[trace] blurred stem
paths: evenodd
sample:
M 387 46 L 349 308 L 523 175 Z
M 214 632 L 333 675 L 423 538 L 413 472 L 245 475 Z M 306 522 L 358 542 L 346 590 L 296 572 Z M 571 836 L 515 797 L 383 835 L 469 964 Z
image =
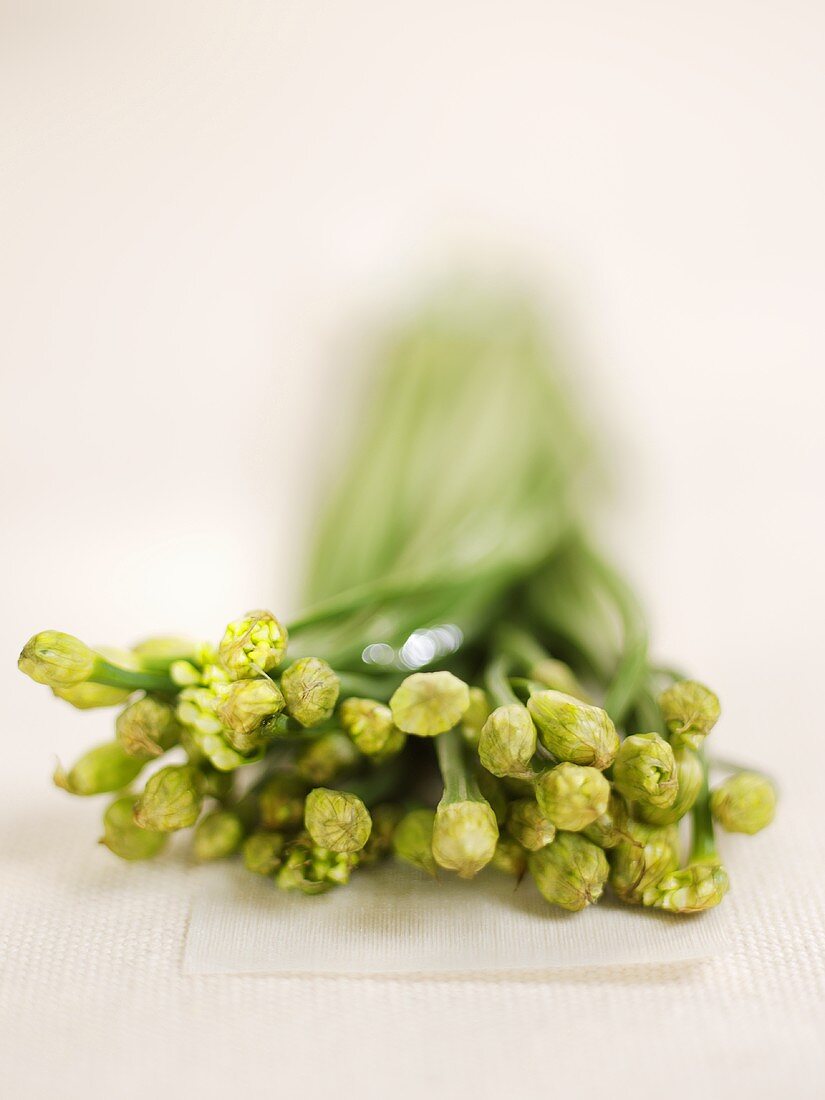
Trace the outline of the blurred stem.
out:
M 713 821 L 710 809 L 708 769 L 708 762 L 703 751 L 699 755 L 703 771 L 702 786 L 692 809 L 692 843 L 690 857 L 692 861 L 715 858 L 717 854 Z

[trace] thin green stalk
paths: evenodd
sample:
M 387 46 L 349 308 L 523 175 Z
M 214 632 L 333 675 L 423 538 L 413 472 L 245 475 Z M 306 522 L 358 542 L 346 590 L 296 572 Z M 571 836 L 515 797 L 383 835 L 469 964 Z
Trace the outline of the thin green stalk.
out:
M 455 728 L 436 737 L 436 751 L 438 763 L 444 785 L 444 803 L 472 801 L 483 801 L 476 779 L 468 767 L 464 751 L 464 745 L 460 735 Z
M 88 682 L 110 687 L 168 693 L 177 693 L 179 688 L 168 675 L 159 671 L 124 669 L 98 656 L 95 661 L 93 672 L 89 677 Z
M 708 763 L 704 752 L 699 753 L 703 771 L 703 779 L 699 794 L 692 809 L 692 829 L 691 862 L 716 858 L 717 854 L 714 831 L 714 826 L 710 808 L 709 792 Z
M 503 706 L 520 702 L 510 683 L 508 674 L 510 665 L 509 657 L 501 655 L 494 658 L 488 665 L 485 672 L 485 685 L 489 696 L 496 707 Z

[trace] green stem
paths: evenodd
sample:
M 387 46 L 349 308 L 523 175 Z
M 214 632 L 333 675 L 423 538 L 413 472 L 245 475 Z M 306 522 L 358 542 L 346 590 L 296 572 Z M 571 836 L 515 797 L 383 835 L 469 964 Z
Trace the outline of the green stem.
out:
M 704 753 L 700 752 L 700 758 L 703 770 L 703 779 L 699 794 L 692 809 L 692 832 L 691 861 L 716 858 L 717 854 L 715 841 L 713 821 L 710 808 L 708 772 L 708 763 Z
M 115 665 L 98 656 L 95 661 L 93 671 L 89 678 L 89 682 L 111 687 L 138 690 L 154 691 L 168 693 L 177 693 L 179 688 L 168 675 L 159 671 L 125 669 Z
M 436 753 L 439 767 L 444 785 L 444 802 L 449 803 L 469 801 L 484 801 L 475 778 L 468 766 L 464 752 L 464 744 L 457 730 L 453 729 L 436 737 Z
M 510 662 L 508 657 L 503 654 L 494 658 L 487 666 L 484 678 L 487 692 L 495 706 L 504 706 L 520 702 L 509 681 L 508 675 Z
M 615 723 L 620 724 L 633 705 L 644 683 L 648 670 L 648 639 L 644 616 L 632 591 L 622 578 L 590 547 L 583 545 L 582 551 L 586 561 L 597 578 L 613 600 L 622 622 L 623 638 L 623 651 L 614 677 L 607 691 L 604 708 Z

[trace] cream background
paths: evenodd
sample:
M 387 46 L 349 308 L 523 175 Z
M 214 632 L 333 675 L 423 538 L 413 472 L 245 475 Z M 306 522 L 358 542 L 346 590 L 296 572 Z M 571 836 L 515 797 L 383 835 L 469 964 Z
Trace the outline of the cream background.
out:
M 47 2 L 0 3 L 0 341 L 3 513 L 0 661 L 5 716 L 0 784 L 3 1074 L 14 1097 L 220 1093 L 233 1084 L 251 1097 L 291 1089 L 313 1097 L 333 1087 L 347 1095 L 487 1095 L 552 1088 L 576 1095 L 611 1087 L 637 1095 L 817 1093 L 824 989 L 819 691 L 823 600 L 822 292 L 824 288 L 823 9 L 813 2 L 435 3 Z M 386 304 L 473 257 L 485 266 L 525 272 L 558 314 L 590 408 L 616 458 L 617 505 L 603 516 L 603 534 L 647 599 L 660 653 L 690 666 L 723 694 L 725 752 L 768 765 L 783 782 L 783 815 L 772 833 L 729 852 L 742 918 L 731 956 L 700 966 L 477 981 L 181 977 L 180 956 L 193 883 L 175 866 L 115 868 L 93 844 L 97 806 L 71 806 L 46 784 L 51 761 L 105 736 L 106 718 L 65 712 L 13 671 L 18 647 L 35 628 L 62 626 L 92 640 L 125 641 L 163 627 L 212 634 L 237 610 L 260 604 L 291 612 L 314 486 L 333 463 L 324 441 L 354 400 L 353 345 Z

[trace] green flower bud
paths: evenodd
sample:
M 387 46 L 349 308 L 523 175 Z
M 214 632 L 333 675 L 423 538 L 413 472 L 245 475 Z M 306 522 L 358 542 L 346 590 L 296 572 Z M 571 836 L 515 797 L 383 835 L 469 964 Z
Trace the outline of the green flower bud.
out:
M 307 792 L 307 784 L 298 776 L 287 773 L 275 773 L 266 782 L 259 795 L 259 811 L 262 826 L 268 830 L 281 830 L 288 831 L 300 827 L 304 818 L 304 804 Z
M 506 776 L 525 777 L 531 774 L 530 763 L 536 751 L 537 735 L 533 721 L 527 708 L 517 703 L 497 707 L 490 715 L 482 728 L 478 744 L 478 752 L 481 763 L 491 774 L 501 777 Z
M 287 631 L 269 611 L 254 611 L 228 625 L 219 646 L 219 654 L 221 661 L 233 679 L 247 678 L 254 674 L 269 672 L 280 664 L 287 647 Z
M 474 746 L 478 744 L 482 728 L 490 715 L 492 709 L 486 691 L 476 686 L 470 686 L 469 691 L 469 706 L 461 720 L 461 734 L 470 745 Z
M 701 761 L 695 752 L 689 748 L 683 746 L 673 748 L 676 766 L 677 786 L 676 798 L 671 807 L 663 808 L 640 801 L 635 808 L 635 812 L 644 822 L 655 825 L 664 825 L 677 822 L 691 809 L 699 794 L 703 780 L 703 771 Z
M 51 689 L 54 696 L 67 702 L 77 709 L 81 710 L 102 708 L 120 705 L 128 700 L 132 693 L 131 689 L 116 688 L 89 682 L 85 682 L 67 687 Z
M 56 631 L 43 631 L 33 636 L 27 643 L 21 653 L 18 662 L 19 669 L 36 682 L 52 688 L 61 689 L 82 683 L 89 679 L 95 667 L 96 655 L 89 647 L 73 636 Z
M 756 773 L 743 771 L 727 779 L 710 793 L 710 806 L 713 817 L 726 831 L 752 835 L 769 825 L 774 818 L 777 799 L 774 787 L 767 778 Z
M 528 855 L 528 867 L 541 893 L 550 903 L 571 911 L 579 911 L 600 899 L 608 874 L 608 864 L 604 852 L 579 834 L 562 832 L 557 834 L 554 842 Z
M 218 769 L 227 772 L 260 759 L 263 753 L 263 745 L 257 745 L 242 752 L 231 744 L 229 738 L 235 736 L 223 723 L 218 714 L 218 710 L 229 689 L 229 685 L 216 680 L 211 686 L 187 687 L 179 693 L 176 711 L 177 718 L 188 730 L 199 751 Z
M 281 679 L 281 686 L 289 714 L 305 727 L 311 727 L 319 724 L 330 718 L 334 711 L 340 690 L 340 680 L 326 661 L 315 657 L 306 657 L 296 661 L 286 669 Z
M 282 866 L 282 854 L 284 846 L 284 837 L 277 833 L 257 831 L 245 839 L 242 846 L 242 859 L 247 870 L 265 877 L 273 875 Z
M 368 839 L 360 854 L 361 864 L 372 864 L 386 857 L 392 849 L 392 841 L 395 830 L 403 815 L 401 807 L 391 803 L 382 803 L 371 808 L 372 828 Z
M 533 694 L 528 701 L 527 707 L 537 727 L 541 742 L 550 753 L 559 760 L 590 766 L 603 770 L 611 764 L 618 750 L 619 740 L 615 727 L 606 712 L 600 708 L 586 704 L 570 696 L 554 690 L 547 690 Z
M 167 838 L 165 834 L 140 828 L 134 821 L 133 814 L 135 799 L 131 796 L 124 796 L 111 803 L 103 816 L 104 834 L 100 842 L 116 855 L 124 860 L 135 861 L 150 859 L 157 855 L 165 845 Z
M 361 799 L 352 793 L 319 787 L 311 791 L 306 798 L 304 820 L 305 826 L 316 845 L 334 852 L 357 852 L 363 848 L 371 832 L 372 822 L 369 812 Z
M 299 775 L 313 786 L 322 785 L 352 772 L 356 769 L 363 759 L 354 745 L 345 734 L 336 731 L 332 731 L 321 735 L 301 749 L 296 761 L 296 769 Z
M 720 705 L 718 697 L 709 689 L 696 681 L 686 680 L 675 683 L 660 696 L 659 705 L 674 746 L 681 744 L 698 751 L 705 738 L 710 732 L 720 716 Z
M 446 802 L 443 798 L 436 810 L 432 839 L 432 853 L 436 862 L 443 868 L 456 871 L 460 877 L 469 879 L 475 876 L 493 857 L 499 834 L 494 812 L 487 802 L 474 800 Z
M 382 703 L 369 699 L 350 697 L 341 704 L 339 715 L 342 725 L 360 752 L 376 760 L 385 760 L 401 751 L 406 741 L 406 735 L 394 726 L 390 709 Z
M 150 777 L 136 803 L 134 813 L 135 822 L 143 828 L 166 832 L 174 831 L 194 825 L 200 813 L 203 797 L 203 778 L 197 769 L 190 765 L 172 765 L 161 769 Z
M 511 837 L 504 836 L 497 841 L 493 857 L 491 861 L 491 866 L 504 873 L 513 875 L 520 880 L 523 876 L 527 867 L 527 854 L 522 846 Z
M 656 733 L 631 735 L 621 743 L 613 768 L 613 781 L 617 790 L 629 801 L 665 809 L 671 807 L 676 800 L 677 786 L 676 762 L 671 746 Z
M 358 853 L 337 853 L 314 845 L 308 836 L 303 835 L 289 845 L 284 854 L 283 865 L 277 875 L 277 887 L 286 890 L 297 890 L 309 895 L 323 893 L 335 886 L 346 884 L 349 880 L 352 869 L 359 865 L 360 857 Z
M 285 704 L 284 697 L 276 684 L 268 678 L 236 680 L 221 693 L 216 709 L 217 716 L 227 731 L 226 737 L 237 751 L 248 751 L 256 746 L 255 734 L 264 719 L 281 712 Z
M 456 726 L 470 706 L 469 687 L 448 671 L 417 673 L 407 676 L 389 701 L 395 725 L 404 732 L 421 736 L 435 736 Z
M 173 708 L 166 702 L 148 695 L 128 705 L 118 716 L 115 723 L 117 739 L 128 755 L 146 759 L 161 755 L 179 741 L 180 729 Z
M 435 812 L 428 808 L 419 808 L 406 813 L 397 826 L 393 835 L 392 845 L 395 856 L 401 860 L 431 875 L 436 875 L 436 864 L 432 851 L 432 841 L 435 816 Z
M 56 770 L 53 779 L 57 786 L 75 795 L 88 796 L 117 791 L 129 785 L 141 771 L 145 762 L 127 755 L 118 742 L 108 742 L 89 751 L 79 759 L 67 774 L 59 765 Z
M 202 675 L 199 667 L 185 660 L 176 660 L 169 666 L 169 675 L 174 684 L 180 687 L 191 687 L 201 685 Z
M 682 914 L 695 913 L 716 907 L 727 892 L 729 885 L 728 873 L 716 858 L 705 861 L 697 861 L 685 868 L 672 871 L 647 887 L 644 891 L 643 901 L 646 906 Z
M 556 828 L 552 821 L 545 816 L 534 798 L 522 798 L 510 804 L 507 822 L 507 830 L 521 846 L 529 851 L 537 851 L 553 841 L 556 833 Z
M 239 817 L 234 812 L 222 810 L 210 814 L 202 819 L 195 830 L 193 848 L 195 859 L 202 862 L 224 859 L 234 854 L 240 847 L 244 838 L 244 827 Z
M 158 636 L 144 640 L 133 647 L 132 652 L 141 668 L 157 670 L 168 670 L 176 661 L 185 661 L 200 665 L 210 656 L 210 647 L 201 642 L 186 638 L 171 636 Z
M 617 846 L 622 841 L 632 839 L 628 831 L 628 822 L 629 816 L 627 806 L 621 796 L 612 789 L 606 811 L 593 822 L 582 830 L 582 834 L 589 840 L 604 849 L 611 849 Z
M 579 831 L 592 823 L 607 811 L 610 793 L 610 784 L 598 769 L 564 762 L 543 773 L 536 779 L 535 788 L 536 799 L 543 814 L 551 820 L 558 829 L 569 832 Z
M 528 677 L 547 688 L 564 694 L 580 701 L 590 704 L 591 700 L 570 667 L 563 662 L 553 658 L 547 657 L 531 666 Z
M 621 841 L 610 853 L 610 885 L 619 898 L 626 903 L 641 904 L 646 889 L 677 868 L 679 863 L 678 833 L 674 826 L 658 828 L 636 827 L 632 825 L 633 839 Z

